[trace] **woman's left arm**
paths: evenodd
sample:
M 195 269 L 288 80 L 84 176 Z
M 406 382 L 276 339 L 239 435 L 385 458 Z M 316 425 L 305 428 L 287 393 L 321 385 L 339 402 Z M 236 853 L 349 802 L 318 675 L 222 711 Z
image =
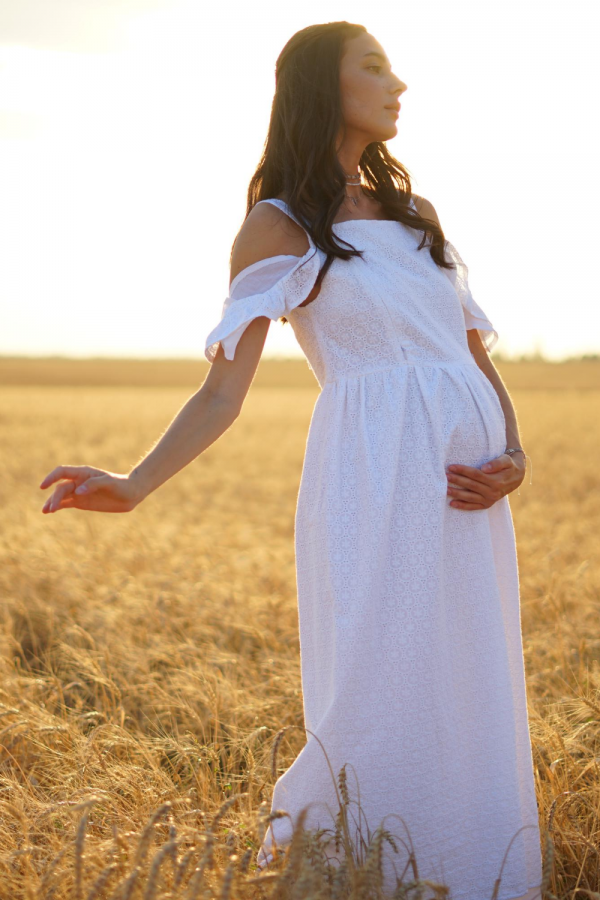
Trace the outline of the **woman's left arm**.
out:
M 503 496 L 518 488 L 524 479 L 526 468 L 525 453 L 508 454 L 504 453 L 484 465 L 480 469 L 462 465 L 450 465 L 447 470 L 448 492 L 452 499 L 450 506 L 461 509 L 478 509 L 487 508 Z M 506 423 L 506 448 L 522 447 L 515 410 L 511 399 L 504 383 L 476 329 L 468 329 L 467 334 L 469 348 L 478 366 L 489 380 L 496 392 L 503 410 Z
M 511 399 L 505 385 L 488 352 L 482 342 L 477 329 L 468 329 L 467 336 L 470 350 L 477 364 L 491 383 L 499 398 L 504 414 L 506 422 L 506 448 L 518 447 L 522 446 L 519 435 L 516 413 Z M 523 454 L 518 454 L 517 457 L 523 457 Z
M 448 494 L 453 498 L 450 503 L 452 507 L 468 510 L 488 508 L 505 495 L 519 487 L 525 477 L 526 463 L 525 453 L 508 454 L 504 453 L 479 468 L 458 464 L 449 466 L 447 470 Z M 486 348 L 482 342 L 477 329 L 467 329 L 467 337 L 470 350 L 477 364 L 486 376 L 496 391 L 503 410 L 506 423 L 506 448 L 522 447 L 519 436 L 516 415 L 511 399 L 498 371 L 495 367 Z M 437 213 L 430 201 L 413 194 L 413 199 L 421 216 L 433 220 L 441 227 Z

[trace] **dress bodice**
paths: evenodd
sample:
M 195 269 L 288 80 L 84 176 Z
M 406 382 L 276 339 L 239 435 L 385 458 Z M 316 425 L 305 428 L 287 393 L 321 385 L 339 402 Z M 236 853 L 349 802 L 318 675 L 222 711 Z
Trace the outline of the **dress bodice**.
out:
M 467 269 L 453 245 L 448 241 L 446 255 L 456 266 L 451 270 L 438 267 L 426 246 L 418 250 L 423 233 L 395 220 L 359 220 L 339 222 L 333 226 L 337 237 L 364 252 L 362 258 L 334 259 L 321 285 L 318 296 L 305 306 L 299 305 L 308 297 L 326 257 L 307 233 L 310 248 L 302 257 L 280 256 L 262 260 L 244 270 L 233 280 L 220 323 L 207 338 L 206 356 L 212 360 L 218 341 L 223 340 L 225 352 L 232 353 L 248 322 L 256 316 L 287 317 L 320 385 L 348 377 L 355 377 L 399 365 L 428 365 L 443 364 L 476 365 L 467 341 L 466 328 L 477 328 L 489 350 L 499 337 L 492 324 L 474 300 L 468 286 Z M 275 198 L 259 202 L 272 203 L 294 218 L 284 202 Z

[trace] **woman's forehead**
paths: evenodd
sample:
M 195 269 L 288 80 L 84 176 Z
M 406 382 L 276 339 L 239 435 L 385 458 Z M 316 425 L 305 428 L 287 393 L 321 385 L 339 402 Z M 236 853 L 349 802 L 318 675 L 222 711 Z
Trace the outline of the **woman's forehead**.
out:
M 365 33 L 346 41 L 346 55 L 350 55 L 354 59 L 360 60 L 368 56 L 372 56 L 378 59 L 385 64 L 389 64 L 389 60 L 384 49 L 378 41 L 370 33 Z

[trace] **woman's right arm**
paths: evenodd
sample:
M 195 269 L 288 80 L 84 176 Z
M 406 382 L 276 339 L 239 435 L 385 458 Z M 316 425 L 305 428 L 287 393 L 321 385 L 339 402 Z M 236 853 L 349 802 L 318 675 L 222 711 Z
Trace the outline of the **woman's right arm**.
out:
M 114 473 L 88 466 L 58 466 L 44 478 L 39 487 L 45 489 L 58 482 L 54 492 L 43 507 L 45 513 L 71 508 L 110 512 L 129 512 L 147 496 L 197 457 L 221 436 L 233 423 L 239 415 L 258 366 L 271 320 L 265 316 L 258 316 L 249 323 L 242 334 L 232 360 L 227 360 L 220 344 L 204 383 L 185 403 L 156 444 L 127 475 Z M 231 261 L 230 282 L 244 269 L 260 260 L 279 255 L 303 256 L 308 250 L 308 242 L 303 230 L 273 204 L 261 204 L 253 209 L 245 221 L 236 239 Z

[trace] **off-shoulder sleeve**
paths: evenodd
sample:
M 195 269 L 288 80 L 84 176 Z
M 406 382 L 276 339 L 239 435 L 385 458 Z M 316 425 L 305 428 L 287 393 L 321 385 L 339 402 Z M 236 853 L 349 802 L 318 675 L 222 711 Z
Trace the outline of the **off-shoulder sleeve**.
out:
M 447 240 L 446 249 L 446 258 L 455 263 L 456 269 L 442 269 L 446 274 L 454 286 L 463 308 L 466 329 L 477 329 L 485 347 L 490 353 L 498 340 L 498 334 L 493 325 L 480 306 L 475 301 L 469 287 L 468 280 L 468 269 L 453 244 Z
M 286 315 L 305 300 L 314 285 L 320 266 L 320 253 L 311 241 L 310 249 L 302 257 L 282 255 L 260 260 L 240 272 L 230 285 L 229 294 L 224 301 L 220 321 L 206 338 L 205 355 L 209 362 L 213 362 L 220 342 L 223 347 L 225 357 L 229 360 L 233 359 L 238 342 L 249 323 L 258 316 L 266 316 L 274 320 Z

